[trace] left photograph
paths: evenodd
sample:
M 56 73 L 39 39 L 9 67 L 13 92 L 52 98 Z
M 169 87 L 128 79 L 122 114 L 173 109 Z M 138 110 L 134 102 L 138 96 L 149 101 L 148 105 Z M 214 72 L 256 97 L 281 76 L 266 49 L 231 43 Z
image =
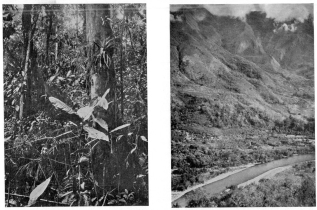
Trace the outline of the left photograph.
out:
M 147 45 L 146 4 L 29 4 L 19 5 L 7 4 L 2 6 L 3 20 L 3 39 L 4 141 L 5 167 L 5 207 L 49 206 L 148 206 L 148 142 L 147 89 Z

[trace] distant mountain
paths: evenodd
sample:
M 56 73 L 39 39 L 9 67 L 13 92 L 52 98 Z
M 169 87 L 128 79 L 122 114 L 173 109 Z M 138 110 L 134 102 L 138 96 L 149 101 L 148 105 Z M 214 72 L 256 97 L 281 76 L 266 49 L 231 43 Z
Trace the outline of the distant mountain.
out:
M 170 28 L 171 32 L 171 79 L 172 129 L 187 129 L 204 132 L 213 127 L 231 127 L 270 126 L 276 120 L 282 120 L 291 115 L 296 118 L 304 121 L 309 118 L 314 116 L 314 43 L 312 17 L 302 23 L 294 20 L 283 23 L 276 23 L 273 19 L 267 18 L 265 13 L 257 12 L 252 12 L 247 15 L 245 20 L 224 16 L 215 16 L 205 9 L 196 7 L 191 9 L 183 8 L 176 12 L 171 12 Z

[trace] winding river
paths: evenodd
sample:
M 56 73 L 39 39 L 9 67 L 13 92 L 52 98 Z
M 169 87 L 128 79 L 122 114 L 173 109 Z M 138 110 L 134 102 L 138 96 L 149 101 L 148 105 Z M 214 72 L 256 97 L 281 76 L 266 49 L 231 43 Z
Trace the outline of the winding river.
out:
M 177 203 L 181 208 L 187 206 L 189 199 L 193 197 L 197 192 L 201 191 L 206 197 L 210 197 L 225 190 L 229 186 L 234 185 L 238 185 L 254 178 L 266 172 L 276 168 L 291 165 L 302 162 L 311 160 L 315 160 L 315 154 L 309 154 L 305 155 L 300 155 L 282 159 L 262 164 L 256 165 L 252 167 L 246 169 L 234 174 L 228 176 L 222 179 L 209 184 L 207 184 L 197 189 L 188 192 L 181 197 L 173 201 L 173 205 Z

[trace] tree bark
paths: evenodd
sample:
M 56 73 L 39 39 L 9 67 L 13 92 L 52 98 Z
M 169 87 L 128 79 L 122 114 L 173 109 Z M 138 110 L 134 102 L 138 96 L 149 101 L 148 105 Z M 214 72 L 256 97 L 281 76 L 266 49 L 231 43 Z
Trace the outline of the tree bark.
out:
M 124 90 L 123 75 L 124 63 L 125 63 L 123 59 L 125 55 L 123 57 L 123 34 L 125 27 L 122 27 L 121 36 L 120 54 L 120 80 L 121 84 L 120 88 L 121 102 L 121 118 L 123 121 L 124 117 Z M 124 25 L 124 22 L 123 23 Z
M 23 81 L 21 87 L 20 105 L 19 108 L 19 119 L 21 120 L 28 111 L 28 109 L 30 106 L 30 80 L 29 76 L 30 72 L 30 66 L 29 68 L 30 61 L 32 42 L 33 37 L 35 30 L 38 16 L 34 11 L 33 5 L 27 5 L 29 4 L 25 5 L 24 6 L 24 7 L 22 15 L 22 23 L 24 42 L 24 65 L 22 73 L 23 77 Z
M 107 97 L 107 100 L 110 101 L 114 100 L 115 92 L 115 72 L 112 58 L 112 54 L 113 48 L 105 47 L 106 42 L 110 41 L 113 37 L 112 30 L 108 18 L 110 18 L 110 5 L 86 5 L 86 36 L 89 47 L 88 52 L 90 67 L 89 71 L 90 77 L 90 92 L 91 100 L 99 96 L 100 97 L 104 94 L 107 89 L 111 89 Z M 113 104 L 106 113 L 105 119 L 107 122 L 110 129 L 115 127 L 115 105 Z M 107 64 L 104 59 L 107 55 L 109 59 Z M 99 53 L 100 57 L 96 57 Z M 104 53 L 105 57 L 101 54 Z
M 53 16 L 53 11 L 52 9 L 54 8 L 46 8 L 49 10 L 48 13 L 49 14 L 48 21 L 49 22 L 48 25 L 46 37 L 46 64 L 49 65 L 50 63 L 49 49 L 50 41 L 50 36 L 52 32 L 52 28 Z
M 57 62 L 58 58 L 58 49 L 59 41 L 56 41 L 55 46 L 55 62 Z M 56 28 L 55 32 L 57 35 L 58 28 L 57 30 L 57 25 Z
M 81 5 L 82 12 L 83 18 L 83 34 L 87 35 L 86 34 L 86 6 L 85 5 Z M 86 43 L 86 38 L 84 35 L 83 39 L 83 43 Z M 86 57 L 86 53 L 85 51 L 85 55 Z
M 90 80 L 90 95 L 91 99 L 103 96 L 106 90 L 110 90 L 106 100 L 115 102 L 115 88 L 116 86 L 114 65 L 112 59 L 113 45 L 106 45 L 106 43 L 112 42 L 113 34 L 109 20 L 111 13 L 110 5 L 103 4 L 101 5 L 85 5 L 86 18 L 85 22 L 86 28 L 86 39 L 88 46 L 88 69 Z M 116 168 L 114 164 L 111 143 L 100 142 L 99 146 L 94 148 L 93 155 L 93 160 L 94 164 L 92 164 L 94 175 L 99 185 L 104 188 L 108 186 L 114 185 L 113 178 L 116 173 Z M 100 109 L 95 109 L 94 116 L 101 118 L 106 121 L 110 130 L 116 127 L 116 117 L 115 112 L 117 104 L 115 103 L 111 103 L 107 111 Z M 97 129 L 101 128 L 96 127 Z

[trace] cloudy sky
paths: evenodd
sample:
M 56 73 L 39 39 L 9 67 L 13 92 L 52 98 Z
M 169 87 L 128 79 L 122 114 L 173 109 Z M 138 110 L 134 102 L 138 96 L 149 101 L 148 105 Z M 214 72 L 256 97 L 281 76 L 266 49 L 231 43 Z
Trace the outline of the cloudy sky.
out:
M 244 19 L 246 14 L 252 11 L 262 11 L 266 13 L 268 17 L 273 18 L 277 21 L 283 22 L 291 19 L 295 18 L 302 22 L 308 15 L 313 13 L 313 4 L 235 4 L 237 5 L 231 4 L 221 5 L 220 3 L 215 5 L 201 5 L 214 15 L 223 16 L 229 16 L 238 17 Z M 179 9 L 185 5 L 171 5 L 171 11 L 175 11 Z M 185 7 L 189 7 L 186 4 Z

